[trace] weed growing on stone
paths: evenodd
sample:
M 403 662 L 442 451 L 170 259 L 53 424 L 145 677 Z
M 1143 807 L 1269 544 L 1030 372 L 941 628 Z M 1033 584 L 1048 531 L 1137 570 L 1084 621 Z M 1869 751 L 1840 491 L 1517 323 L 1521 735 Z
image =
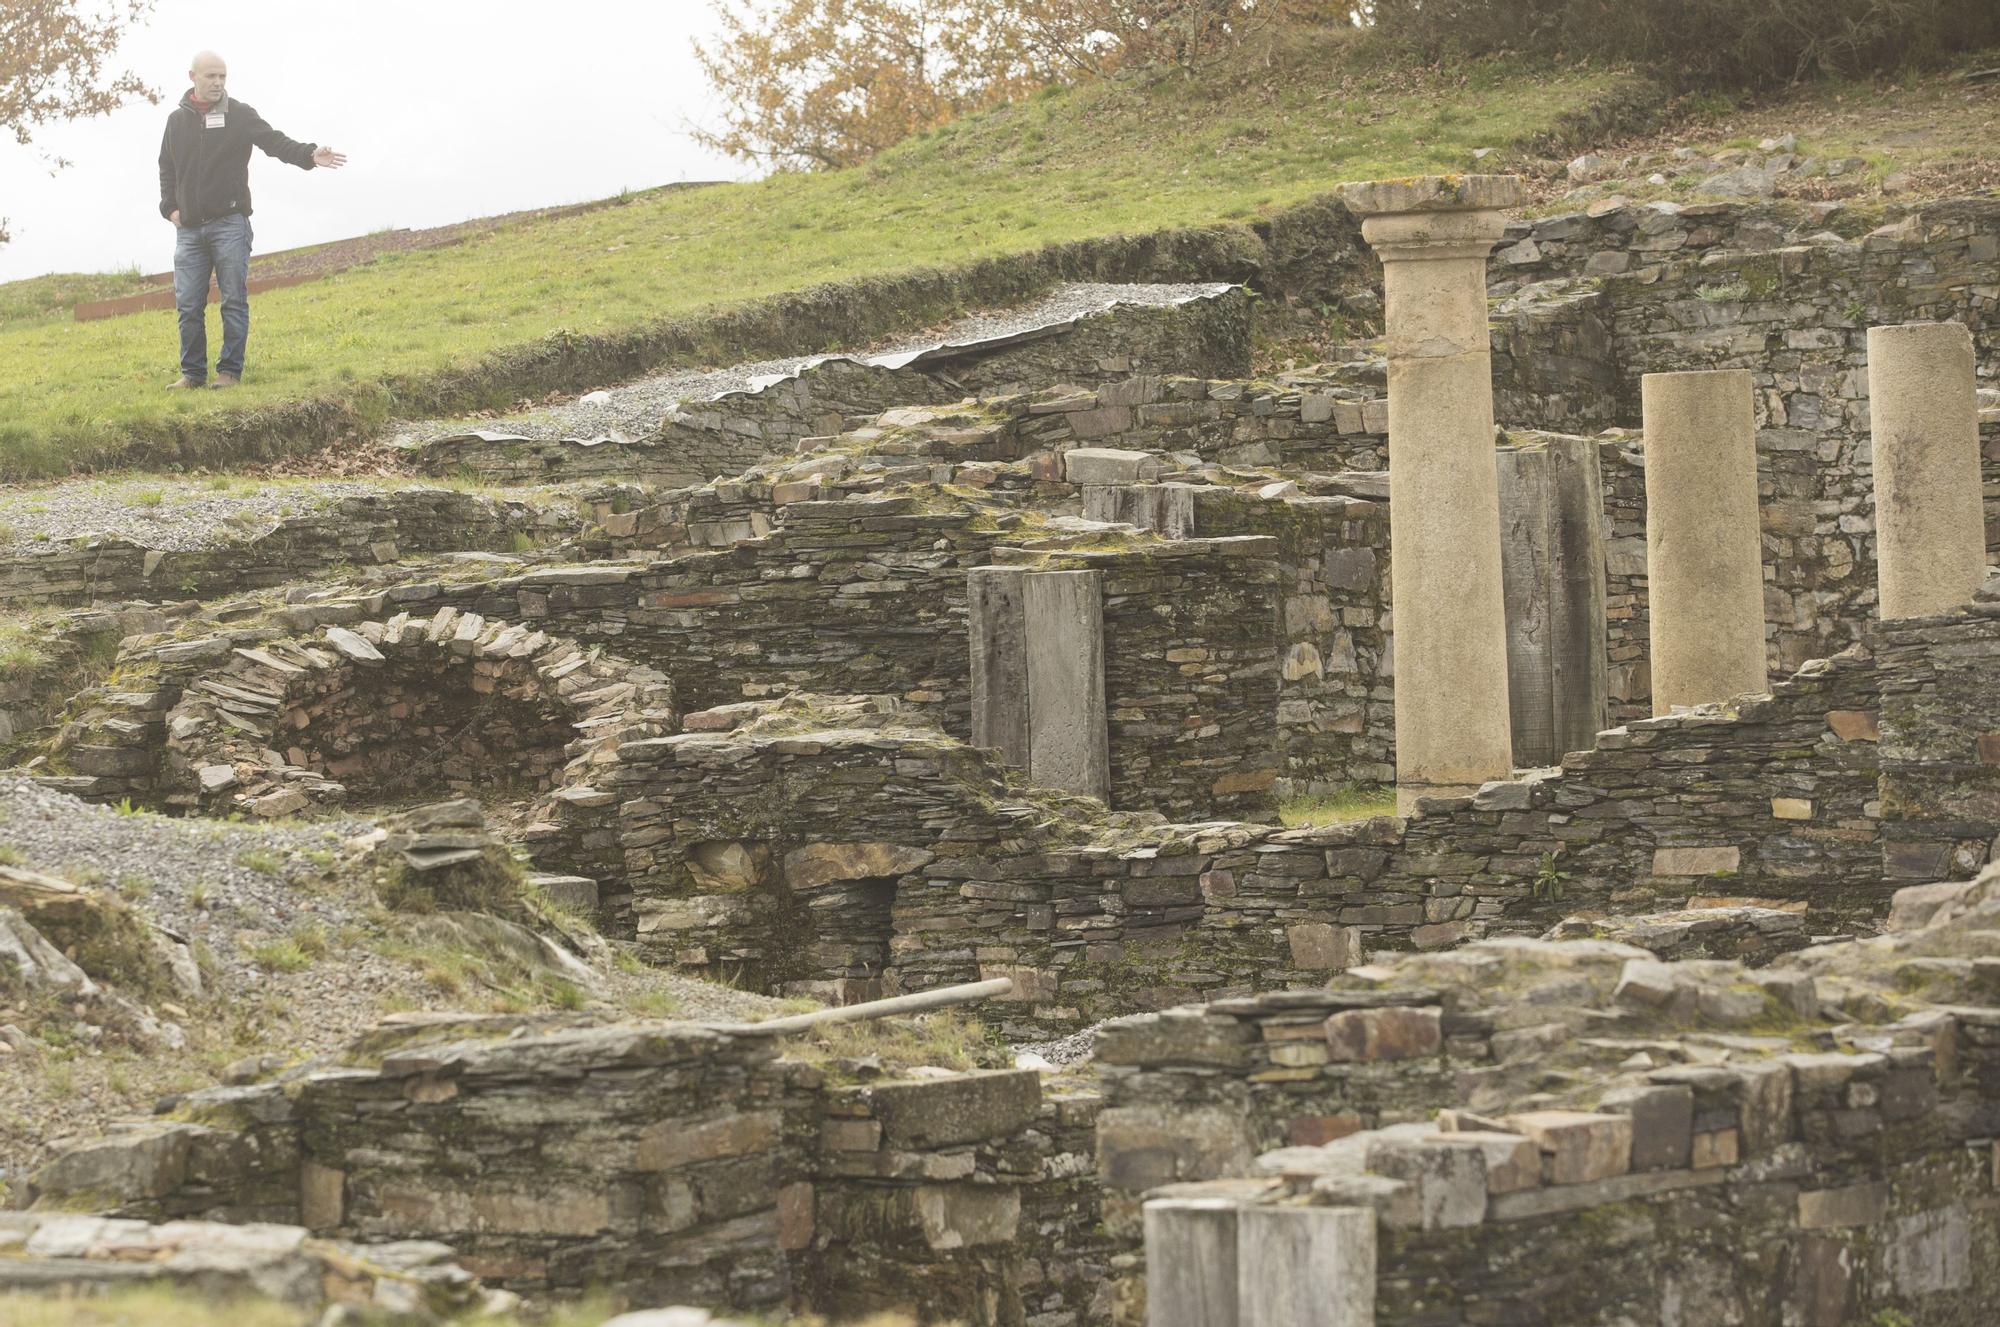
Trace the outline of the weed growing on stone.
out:
M 1697 298 L 1706 303 L 1717 304 L 1742 302 L 1752 294 L 1750 285 L 1743 281 L 1721 283 L 1699 287 L 1696 292 Z
M 1531 891 L 1534 898 L 1546 901 L 1556 901 L 1564 897 L 1571 874 L 1560 869 L 1558 864 L 1563 850 L 1559 848 L 1540 855 Z
M 1371 784 L 1350 785 L 1332 793 L 1291 797 L 1280 803 L 1279 822 L 1291 827 L 1317 826 L 1352 822 L 1395 813 L 1395 794 L 1393 789 Z
M 282 858 L 269 850 L 246 848 L 238 852 L 235 857 L 235 864 L 264 875 L 275 876 L 282 874 L 284 865 Z
M 293 937 L 287 937 L 253 947 L 250 952 L 251 958 L 258 966 L 270 971 L 283 972 L 294 972 L 303 970 L 311 965 L 312 959 Z

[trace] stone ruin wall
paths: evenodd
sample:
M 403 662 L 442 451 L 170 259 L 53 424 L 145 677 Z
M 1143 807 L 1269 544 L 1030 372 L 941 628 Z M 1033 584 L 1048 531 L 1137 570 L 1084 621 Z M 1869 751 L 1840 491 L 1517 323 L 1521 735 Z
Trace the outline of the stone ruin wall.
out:
M 1107 1272 L 1090 1159 L 1097 1097 L 1074 1089 L 1047 1091 L 1034 1071 L 970 1072 L 925 1079 L 845 1081 L 817 1065 L 781 1056 L 778 1038 L 745 1027 L 663 1023 L 564 1028 L 559 1021 L 498 1018 L 393 1022 L 374 1034 L 359 1067 L 305 1067 L 274 1083 L 199 1091 L 163 1120 L 69 1151 L 34 1177 L 38 1206 L 86 1204 L 122 1217 L 297 1222 L 317 1235 L 364 1241 L 445 1240 L 484 1282 L 531 1294 L 613 1293 L 645 1302 L 769 1312 L 790 1308 L 851 1316 L 922 1303 L 930 1313 L 987 1325 L 1021 1321 L 1022 1307 L 1082 1322 Z
M 2000 1010 L 1962 1007 L 1869 1029 L 1865 1049 L 1665 1064 L 1600 1097 L 1594 1109 L 1505 1112 L 1509 1069 L 1537 1059 L 1561 1026 L 1524 1027 L 1426 991 L 1303 991 L 1115 1023 L 1102 1040 L 1107 1095 L 1098 1137 L 1108 1223 L 1127 1248 L 1140 1243 L 1138 1197 L 1200 1204 L 1247 1261 L 1236 1268 L 1248 1302 L 1253 1282 L 1285 1278 L 1252 1243 L 1279 1234 L 1262 1214 L 1310 1219 L 1351 1255 L 1291 1269 L 1321 1301 L 1343 1292 L 1377 1325 L 1625 1321 L 1653 1325 L 1848 1323 L 1878 1305 L 1904 1305 L 1923 1323 L 1981 1323 L 1993 1308 L 2000 1227 L 1994 1135 L 2000 1121 Z M 1184 1293 L 1196 1272 L 1176 1256 L 1150 1276 L 1152 1294 Z M 1169 1245 L 1148 1215 L 1146 1246 L 1190 1254 L 1184 1233 Z M 1790 975 L 1751 998 L 1798 999 Z M 1473 1112 L 1431 1114 L 1439 1102 L 1471 1103 Z M 1677 981 L 1681 974 L 1656 963 L 1645 970 Z
M 1545 236 L 1526 235 L 1544 256 L 1513 271 L 1558 284 L 1515 289 L 1497 311 L 1494 338 L 1496 410 L 1504 425 L 1570 431 L 1639 424 L 1638 387 L 1643 373 L 1744 367 L 1757 387 L 1760 510 L 1764 524 L 1769 632 L 1773 670 L 1788 670 L 1851 645 L 1874 612 L 1874 519 L 1867 403 L 1866 328 L 1914 320 L 1952 320 L 1971 329 L 1982 381 L 2000 381 L 2000 283 L 1994 276 L 2000 243 L 2000 205 L 1969 199 L 1928 210 L 1856 241 L 1767 247 L 1771 224 L 1737 205 L 1624 209 L 1603 219 L 1561 218 L 1534 224 Z M 1614 602 L 1643 589 L 1643 486 L 1637 450 L 1621 448 L 1604 472 Z M 1648 700 L 1644 603 L 1635 597 L 1613 623 L 1614 693 L 1622 714 L 1639 714 Z M 2000 427 L 1983 430 L 1990 545 L 2000 546 Z M 1571 280 L 1579 253 L 1593 272 L 1581 285 Z M 1505 249 L 1495 259 L 1496 276 L 1510 263 Z M 1631 260 L 1622 269 L 1606 255 L 1620 252 Z M 1545 227 L 1562 233 L 1559 251 Z

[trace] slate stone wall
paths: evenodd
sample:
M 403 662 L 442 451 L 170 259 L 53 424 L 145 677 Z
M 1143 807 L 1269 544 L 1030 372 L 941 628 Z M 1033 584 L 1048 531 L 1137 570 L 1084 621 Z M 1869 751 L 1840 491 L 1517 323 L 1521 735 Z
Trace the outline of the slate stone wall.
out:
M 2000 661 L 2000 604 L 1980 602 L 1954 617 L 1887 621 L 1877 631 L 1883 670 L 1881 718 L 1882 802 L 1885 875 L 1902 883 L 1966 879 L 1992 857 L 1996 834 L 2000 836 L 2000 696 L 1992 684 L 1996 659 Z
M 851 1320 L 875 1311 L 917 1311 L 984 1327 L 1022 1323 L 1024 1310 L 1084 1318 L 1105 1256 L 1088 1156 L 1097 1098 L 1078 1089 L 1045 1099 L 1038 1073 L 1007 1070 L 841 1084 L 811 1063 L 783 1057 L 784 1041 L 740 1028 L 679 1023 L 584 1025 L 548 1017 L 384 1026 L 368 1038 L 372 1068 L 305 1067 L 277 1083 L 194 1093 L 175 1120 L 117 1134 L 64 1154 L 33 1178 L 35 1202 L 135 1216 L 286 1220 L 355 1241 L 435 1240 L 451 1244 L 464 1267 L 490 1284 L 529 1294 L 609 1293 L 637 1302 L 778 1313 L 787 1309 Z

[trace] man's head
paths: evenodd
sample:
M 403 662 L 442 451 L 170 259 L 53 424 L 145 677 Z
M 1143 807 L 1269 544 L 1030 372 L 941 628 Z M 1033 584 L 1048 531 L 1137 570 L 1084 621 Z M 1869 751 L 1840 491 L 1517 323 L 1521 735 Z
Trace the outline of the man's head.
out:
M 225 94 L 226 78 L 226 65 L 222 58 L 212 51 L 205 50 L 197 54 L 191 62 L 189 76 L 196 98 L 204 103 L 213 103 L 221 100 Z

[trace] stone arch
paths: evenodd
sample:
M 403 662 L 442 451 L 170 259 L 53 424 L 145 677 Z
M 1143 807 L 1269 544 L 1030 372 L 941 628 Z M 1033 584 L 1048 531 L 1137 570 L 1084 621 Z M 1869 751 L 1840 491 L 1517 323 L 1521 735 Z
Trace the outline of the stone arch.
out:
M 433 801 L 441 791 L 490 794 L 496 787 L 538 798 L 583 781 L 583 770 L 625 741 L 677 731 L 671 684 L 663 674 L 532 628 L 446 607 L 430 618 L 396 617 L 325 629 L 319 638 L 282 640 L 234 650 L 228 664 L 190 684 L 167 718 L 167 802 L 217 815 L 239 810 L 271 817 L 342 804 L 363 789 L 376 798 L 419 792 Z

